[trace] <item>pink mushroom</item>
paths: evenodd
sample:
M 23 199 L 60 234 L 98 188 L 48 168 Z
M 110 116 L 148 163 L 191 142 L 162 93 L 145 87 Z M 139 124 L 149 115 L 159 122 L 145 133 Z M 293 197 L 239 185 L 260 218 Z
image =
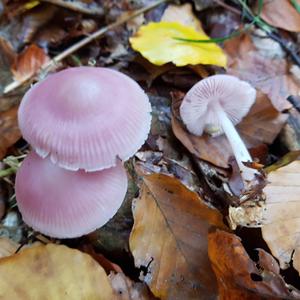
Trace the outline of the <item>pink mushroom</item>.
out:
M 42 158 L 49 156 L 52 162 L 64 168 L 71 170 L 83 169 L 89 171 L 102 170 L 116 165 L 118 159 L 127 160 L 139 149 L 146 139 L 150 129 L 151 117 L 151 107 L 147 96 L 135 81 L 120 72 L 105 68 L 80 67 L 67 69 L 49 76 L 44 80 L 36 84 L 26 93 L 20 106 L 18 116 L 20 129 L 24 137 Z
M 75 172 L 63 169 L 51 163 L 49 159 L 41 159 L 35 152 L 31 152 L 26 158 L 17 173 L 16 180 L 16 196 L 18 205 L 24 221 L 30 226 L 36 230 L 53 237 L 62 238 L 69 238 L 78 237 L 88 233 L 105 224 L 117 211 L 121 205 L 126 193 L 127 187 L 127 180 L 126 173 L 120 161 L 118 161 L 115 167 L 101 171 L 93 172 L 86 172 L 82 170 Z
M 243 162 L 251 162 L 252 159 L 246 147 L 235 128 L 234 125 L 240 122 L 243 117 L 248 113 L 256 98 L 256 90 L 249 84 L 233 76 L 227 75 L 215 75 L 206 78 L 197 83 L 186 95 L 180 107 L 180 114 L 183 121 L 189 131 L 196 135 L 201 136 L 204 130 L 214 134 L 224 132 L 231 146 L 242 176 L 245 181 L 251 181 L 258 172 L 253 169 L 246 167 Z

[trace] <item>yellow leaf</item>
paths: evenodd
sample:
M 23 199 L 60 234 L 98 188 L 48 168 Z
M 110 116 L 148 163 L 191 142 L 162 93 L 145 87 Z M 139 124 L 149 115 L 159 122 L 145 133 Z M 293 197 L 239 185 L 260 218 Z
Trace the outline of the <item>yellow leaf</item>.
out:
M 197 31 L 192 27 L 183 25 L 176 22 L 161 22 L 157 23 L 150 23 L 141 27 L 134 37 L 130 38 L 130 42 L 133 49 L 139 52 L 152 63 L 156 65 L 162 65 L 169 62 L 173 62 L 177 66 L 183 66 L 189 64 L 193 65 L 200 64 L 210 64 L 225 67 L 227 59 L 224 53 L 220 47 L 213 43 L 196 43 L 179 41 L 173 38 L 191 39 L 196 40 L 206 40 L 210 38 L 203 33 Z
M 79 251 L 58 245 L 50 244 L 26 249 L 19 253 L 5 258 L 0 259 L 0 299 L 8 300 L 17 299 L 35 299 L 62 300 L 66 299 L 79 300 L 99 300 L 114 299 L 114 294 L 105 272 L 101 266 L 94 260 L 90 256 Z

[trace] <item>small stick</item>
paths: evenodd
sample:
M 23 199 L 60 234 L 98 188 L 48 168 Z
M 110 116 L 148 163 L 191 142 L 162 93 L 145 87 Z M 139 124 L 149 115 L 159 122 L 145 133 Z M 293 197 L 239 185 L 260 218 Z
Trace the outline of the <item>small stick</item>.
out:
M 42 66 L 38 72 L 32 75 L 26 77 L 20 81 L 15 81 L 6 86 L 3 93 L 6 94 L 21 86 L 26 82 L 30 80 L 33 76 L 44 71 L 49 70 L 59 62 L 68 56 L 72 54 L 78 50 L 92 41 L 104 35 L 108 31 L 112 30 L 121 25 L 143 13 L 148 11 L 163 3 L 170 1 L 168 0 L 159 0 L 154 3 L 148 6 L 135 11 L 123 17 L 111 24 L 107 26 L 102 28 L 88 36 L 77 43 L 71 46 L 56 56 L 51 60 Z

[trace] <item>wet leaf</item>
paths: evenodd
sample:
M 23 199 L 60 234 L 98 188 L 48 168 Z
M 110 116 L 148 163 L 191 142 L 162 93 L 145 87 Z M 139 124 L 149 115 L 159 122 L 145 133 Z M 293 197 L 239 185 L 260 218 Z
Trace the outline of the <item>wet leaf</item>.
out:
M 218 280 L 220 296 L 220 300 L 260 300 L 267 299 L 271 300 L 280 299 L 299 299 L 300 295 L 299 291 L 293 289 L 285 283 L 282 277 L 278 272 L 279 268 L 277 263 L 273 257 L 262 249 L 258 249 L 259 255 L 259 260 L 257 264 L 251 260 L 243 246 L 240 239 L 235 235 L 218 229 L 216 232 L 209 233 L 208 238 L 209 257 L 214 271 Z
M 258 94 L 256 101 L 249 113 L 237 126 L 237 128 L 243 140 L 248 148 L 255 147 L 263 143 L 270 144 L 272 143 L 279 133 L 288 117 L 288 115 L 280 113 L 276 110 L 274 108 L 266 96 L 262 94 Z M 173 109 L 172 127 L 175 135 L 192 154 L 217 166 L 225 168 L 228 167 L 229 158 L 234 155 L 225 135 L 214 137 L 205 134 L 199 137 L 189 133 L 184 127 L 179 116 L 179 108 L 184 95 L 178 93 L 173 95 L 173 101 L 172 105 Z
M 238 37 L 231 39 L 225 43 L 224 48 L 229 57 L 228 69 L 228 73 L 236 76 L 243 80 L 247 81 L 263 93 L 267 94 L 275 108 L 279 111 L 292 107 L 286 99 L 289 95 L 299 95 L 300 91 L 300 88 L 294 80 L 288 70 L 288 66 L 286 60 L 278 57 L 273 58 L 267 57 L 257 50 L 251 40 L 250 36 L 245 34 Z
M 16 63 L 12 66 L 12 71 L 14 76 L 17 81 L 22 81 L 22 79 L 27 78 L 36 74 L 38 70 L 39 71 L 43 64 L 46 64 L 50 59 L 47 54 L 46 54 L 44 49 L 40 48 L 34 44 L 32 44 L 22 53 L 18 56 Z
M 133 206 L 134 220 L 134 226 L 130 238 L 130 248 L 137 267 L 148 267 L 145 275 L 141 277 L 147 284 L 154 295 L 162 299 L 190 299 L 215 299 L 217 294 L 215 278 L 211 269 L 207 254 L 207 234 L 209 229 L 214 226 L 225 228 L 221 214 L 217 211 L 207 206 L 198 195 L 190 191 L 177 180 L 164 175 L 155 174 L 144 177 L 140 193 L 140 197 Z
M 181 23 L 173 22 L 164 22 L 154 23 L 153 22 L 141 27 L 137 33 L 129 39 L 133 49 L 139 52 L 152 63 L 156 65 L 162 65 L 169 62 L 173 62 L 177 66 L 184 66 L 190 64 L 209 64 L 221 66 L 226 66 L 226 57 L 221 48 L 213 43 L 190 43 L 176 40 L 176 38 L 202 40 L 206 40 L 210 38 L 205 34 L 197 31 L 192 27 L 183 25 Z
M 21 134 L 18 127 L 17 120 L 17 113 L 18 107 L 16 106 L 5 112 L 0 112 L 0 160 L 4 157 L 6 153 L 8 148 L 12 146 L 21 136 Z
M 299 13 L 292 4 L 290 0 L 274 0 L 270 1 L 265 1 L 262 9 L 261 16 L 266 22 L 275 27 L 284 29 L 289 31 L 296 32 L 300 32 L 300 15 Z
M 281 268 L 286 268 L 293 263 L 294 268 L 300 273 L 300 246 L 299 242 L 300 238 L 300 218 L 299 214 L 300 206 L 300 161 L 297 160 L 293 162 L 269 173 L 268 178 L 269 184 L 265 187 L 264 192 L 266 196 L 266 207 L 264 215 L 262 231 L 263 237 L 271 250 L 273 255 L 279 260 Z
M 0 260 L 0 276 L 2 279 L 0 282 L 0 297 L 3 299 L 50 299 L 101 299 L 105 300 L 109 299 L 113 299 L 113 292 L 105 272 L 90 256 L 79 251 L 62 246 L 51 244 L 44 246 L 38 246 L 26 249 L 19 253 Z

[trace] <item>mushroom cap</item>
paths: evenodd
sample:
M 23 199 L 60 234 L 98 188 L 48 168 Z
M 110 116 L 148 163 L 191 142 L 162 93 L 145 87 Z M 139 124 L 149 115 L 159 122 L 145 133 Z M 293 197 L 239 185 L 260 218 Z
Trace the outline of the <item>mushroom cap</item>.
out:
M 52 164 L 49 159 L 41 159 L 33 150 L 23 162 L 17 173 L 16 180 L 16 193 L 17 203 L 23 219 L 29 226 L 38 231 L 49 236 L 60 238 L 69 238 L 78 237 L 89 233 L 102 226 L 112 218 L 121 205 L 125 196 L 127 188 L 127 179 L 126 172 L 120 161 L 116 166 L 102 171 L 92 172 L 86 172 L 82 170 L 75 172 L 64 169 Z
M 83 169 L 89 171 L 101 170 L 116 165 L 117 158 L 127 160 L 138 150 L 145 141 L 150 130 L 151 120 L 151 107 L 148 97 L 136 82 L 129 77 L 117 71 L 106 68 L 86 67 L 78 67 L 64 70 L 49 76 L 44 80 L 34 85 L 25 95 L 21 103 L 18 114 L 19 126 L 24 137 L 41 157 L 45 158 L 49 155 L 52 162 L 57 164 L 61 167 L 72 170 Z
M 248 113 L 256 98 L 256 90 L 248 83 L 230 75 L 213 75 L 200 81 L 191 88 L 185 96 L 180 107 L 180 114 L 183 121 L 189 131 L 196 135 L 201 136 L 204 130 L 215 131 L 221 131 L 221 125 L 214 110 L 219 108 L 218 103 L 223 109 L 234 125 L 239 123 L 246 114 Z

